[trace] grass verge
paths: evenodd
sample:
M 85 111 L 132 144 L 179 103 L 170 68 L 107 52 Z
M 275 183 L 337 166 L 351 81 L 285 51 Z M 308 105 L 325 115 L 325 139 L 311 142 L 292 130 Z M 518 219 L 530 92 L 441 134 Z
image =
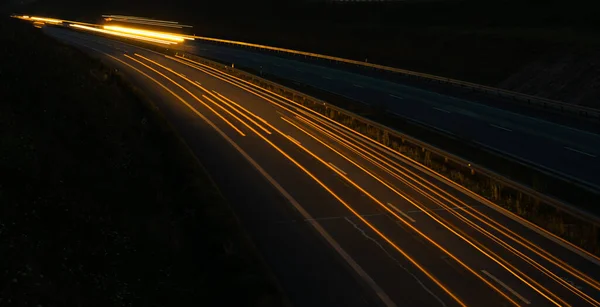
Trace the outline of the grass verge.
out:
M 228 205 L 199 163 L 142 93 L 99 62 L 74 49 L 57 43 L 29 25 L 10 20 L 2 20 L 1 33 L 3 40 L 0 50 L 5 60 L 0 65 L 0 94 L 0 204 L 0 305 L 45 306 L 214 306 L 279 306 L 287 302 Z

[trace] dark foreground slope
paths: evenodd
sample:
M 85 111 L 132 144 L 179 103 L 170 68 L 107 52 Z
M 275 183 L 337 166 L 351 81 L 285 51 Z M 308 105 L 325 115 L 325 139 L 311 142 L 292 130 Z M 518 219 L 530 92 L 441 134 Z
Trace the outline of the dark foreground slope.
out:
M 0 306 L 277 306 L 282 304 L 281 295 L 229 208 L 201 167 L 160 116 L 123 81 L 97 62 L 75 50 L 57 43 L 26 23 L 2 18 L 0 28 L 2 40 L 0 47 L 0 262 Z

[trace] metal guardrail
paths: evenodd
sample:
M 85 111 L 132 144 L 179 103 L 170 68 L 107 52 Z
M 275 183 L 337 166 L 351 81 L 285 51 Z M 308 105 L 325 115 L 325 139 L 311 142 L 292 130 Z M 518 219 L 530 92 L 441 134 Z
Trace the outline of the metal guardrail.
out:
M 286 53 L 302 56 L 322 59 L 376 69 L 421 78 L 431 81 L 435 81 L 487 93 L 509 98 L 532 105 L 537 105 L 549 109 L 561 112 L 571 113 L 580 116 L 600 120 L 600 109 L 597 109 L 575 105 L 549 99 L 483 85 L 422 73 L 387 66 L 320 54 L 257 44 L 199 36 L 191 36 L 195 39 L 232 45 Z

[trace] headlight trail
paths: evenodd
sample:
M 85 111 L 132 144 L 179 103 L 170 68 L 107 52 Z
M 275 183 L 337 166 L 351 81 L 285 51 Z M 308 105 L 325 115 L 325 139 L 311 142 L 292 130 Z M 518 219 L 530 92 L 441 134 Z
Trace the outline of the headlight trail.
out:
M 130 34 L 137 35 L 159 39 L 161 39 L 176 42 L 184 42 L 184 40 L 194 40 L 188 37 L 176 34 L 148 30 L 132 28 L 120 26 L 103 26 L 104 29 L 117 32 Z
M 69 26 L 76 28 L 96 32 L 112 35 L 128 38 L 163 44 L 167 45 L 176 44 L 176 42 L 165 40 L 148 37 L 143 36 L 119 32 L 93 27 L 85 26 L 76 24 L 72 24 Z

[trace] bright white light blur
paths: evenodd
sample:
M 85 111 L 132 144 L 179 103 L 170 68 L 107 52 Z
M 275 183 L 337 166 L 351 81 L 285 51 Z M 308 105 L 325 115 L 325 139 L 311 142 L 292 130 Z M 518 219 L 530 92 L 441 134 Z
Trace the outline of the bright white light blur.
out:
M 57 24 L 61 24 L 62 22 L 61 20 L 49 18 L 35 17 L 31 17 L 26 19 L 29 19 L 37 21 L 40 21 L 48 23 Z M 25 16 L 24 17 L 25 19 Z
M 153 42 L 163 44 L 176 44 L 176 42 L 165 40 L 158 39 L 150 37 L 119 32 L 104 29 L 74 24 L 72 24 L 69 26 L 81 29 L 86 30 L 97 32 L 123 37 L 141 40 L 144 41 Z
M 126 33 L 148 37 L 167 40 L 177 42 L 182 42 L 186 39 L 193 40 L 192 38 L 183 37 L 183 36 L 175 34 L 161 32 L 146 30 L 130 28 L 118 26 L 104 26 L 103 29 L 110 30 L 119 32 Z

